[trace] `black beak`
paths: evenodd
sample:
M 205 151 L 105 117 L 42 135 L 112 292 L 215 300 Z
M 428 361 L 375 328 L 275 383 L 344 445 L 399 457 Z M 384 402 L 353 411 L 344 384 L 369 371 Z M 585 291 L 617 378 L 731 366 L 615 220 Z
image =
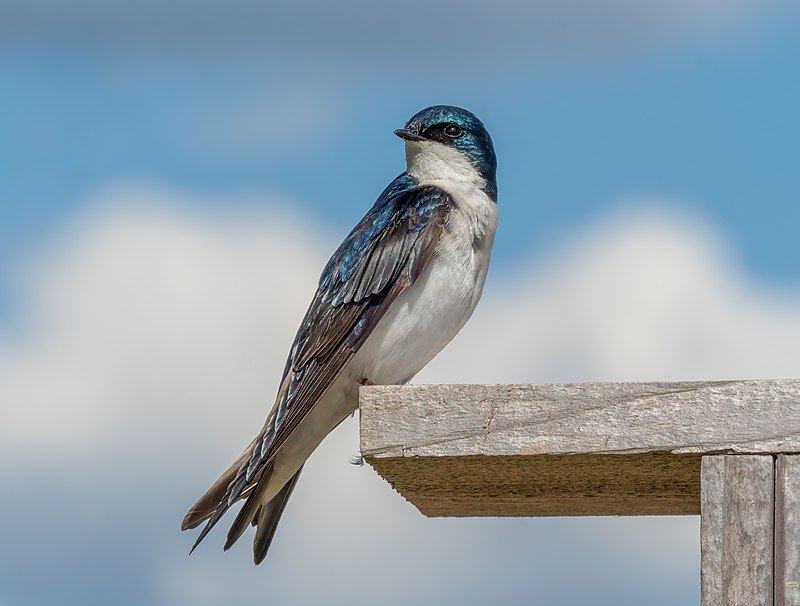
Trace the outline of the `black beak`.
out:
M 410 141 L 420 141 L 425 140 L 425 138 L 407 129 L 403 128 L 404 129 L 398 129 L 394 131 L 394 134 L 403 139 Z

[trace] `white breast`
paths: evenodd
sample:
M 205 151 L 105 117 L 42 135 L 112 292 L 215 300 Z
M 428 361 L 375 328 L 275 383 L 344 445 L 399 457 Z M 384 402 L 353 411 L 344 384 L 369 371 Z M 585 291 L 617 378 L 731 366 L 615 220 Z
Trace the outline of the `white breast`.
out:
M 348 369 L 355 380 L 367 379 L 376 384 L 393 384 L 407 382 L 429 362 L 458 332 L 470 317 L 480 298 L 486 276 L 497 223 L 497 205 L 480 188 L 485 184 L 473 166 L 456 151 L 437 143 L 431 152 L 428 141 L 420 145 L 412 142 L 407 148 L 422 147 L 421 151 L 408 150 L 409 171 L 421 185 L 434 185 L 450 194 L 455 202 L 448 219 L 448 226 L 431 261 L 414 284 L 401 294 L 353 359 Z

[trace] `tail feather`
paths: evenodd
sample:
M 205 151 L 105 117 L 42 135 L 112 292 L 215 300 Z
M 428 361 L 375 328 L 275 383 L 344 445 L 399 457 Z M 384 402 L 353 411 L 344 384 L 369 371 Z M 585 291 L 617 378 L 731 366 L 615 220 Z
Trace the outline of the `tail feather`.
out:
M 254 561 L 256 565 L 260 564 L 264 559 L 273 539 L 278 523 L 302 471 L 302 466 L 272 500 L 268 503 L 263 505 L 254 519 L 257 528 L 253 546 Z
M 207 521 L 190 550 L 190 555 L 204 538 L 238 499 L 229 499 L 226 492 L 222 497 L 215 510 L 207 517 Z M 262 468 L 256 478 L 256 489 L 244 491 L 242 495 L 247 495 L 247 501 L 237 517 L 237 521 L 242 517 L 249 504 L 256 501 L 257 497 L 255 494 L 261 484 L 258 484 L 263 477 L 267 475 L 267 482 L 271 474 L 272 466 L 270 463 L 266 468 Z M 230 542 L 225 545 L 226 551 L 232 543 Z M 245 499 L 245 496 L 240 497 Z
M 268 488 L 272 475 L 272 464 L 269 464 L 268 469 L 262 474 L 255 486 L 250 492 L 244 504 L 238 513 L 229 530 L 226 541 L 224 545 L 224 550 L 228 550 L 241 536 L 251 522 L 256 516 L 262 505 L 261 500 L 265 490 Z
M 241 467 L 249 458 L 252 446 L 249 446 L 242 454 L 216 481 L 207 491 L 190 509 L 184 518 L 181 525 L 181 530 L 185 530 L 195 528 L 213 515 L 231 483 L 235 480 Z

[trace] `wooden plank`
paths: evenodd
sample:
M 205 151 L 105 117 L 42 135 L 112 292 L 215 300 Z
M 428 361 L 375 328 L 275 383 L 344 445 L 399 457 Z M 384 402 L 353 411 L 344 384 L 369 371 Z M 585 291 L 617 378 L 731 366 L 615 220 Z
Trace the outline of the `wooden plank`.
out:
M 773 539 L 775 470 L 774 457 L 763 455 L 718 455 L 703 457 L 701 467 L 702 494 L 701 499 L 701 606 L 773 606 Z
M 775 606 L 800 606 L 800 455 L 778 455 L 776 465 L 775 502 Z
M 605 515 L 697 514 L 700 506 L 700 454 L 800 452 L 800 380 L 673 383 L 600 383 L 565 385 L 466 385 L 372 386 L 361 389 L 361 451 L 367 461 L 404 496 L 429 516 L 512 515 Z
M 655 515 L 700 514 L 700 457 L 696 455 L 670 456 L 656 454 L 595 456 L 579 455 L 558 455 L 547 457 L 460 457 L 393 459 L 376 459 L 370 462 L 381 476 L 388 480 L 396 490 L 428 517 L 502 516 Z
M 555 385 L 452 385 L 374 386 L 361 388 L 361 453 L 369 457 L 571 454 L 620 454 L 658 452 L 705 454 L 710 453 L 800 453 L 800 380 L 767 380 L 755 381 L 660 383 L 598 383 Z

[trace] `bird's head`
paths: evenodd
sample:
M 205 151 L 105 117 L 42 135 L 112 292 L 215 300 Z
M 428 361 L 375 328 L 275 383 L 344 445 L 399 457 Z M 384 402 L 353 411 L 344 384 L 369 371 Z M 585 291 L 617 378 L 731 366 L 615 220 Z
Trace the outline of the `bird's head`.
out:
M 406 141 L 406 152 L 409 174 L 420 181 L 450 180 L 476 182 L 496 200 L 496 157 L 491 137 L 480 120 L 469 111 L 454 106 L 436 105 L 420 111 L 407 122 L 404 128 L 396 130 L 395 134 Z

